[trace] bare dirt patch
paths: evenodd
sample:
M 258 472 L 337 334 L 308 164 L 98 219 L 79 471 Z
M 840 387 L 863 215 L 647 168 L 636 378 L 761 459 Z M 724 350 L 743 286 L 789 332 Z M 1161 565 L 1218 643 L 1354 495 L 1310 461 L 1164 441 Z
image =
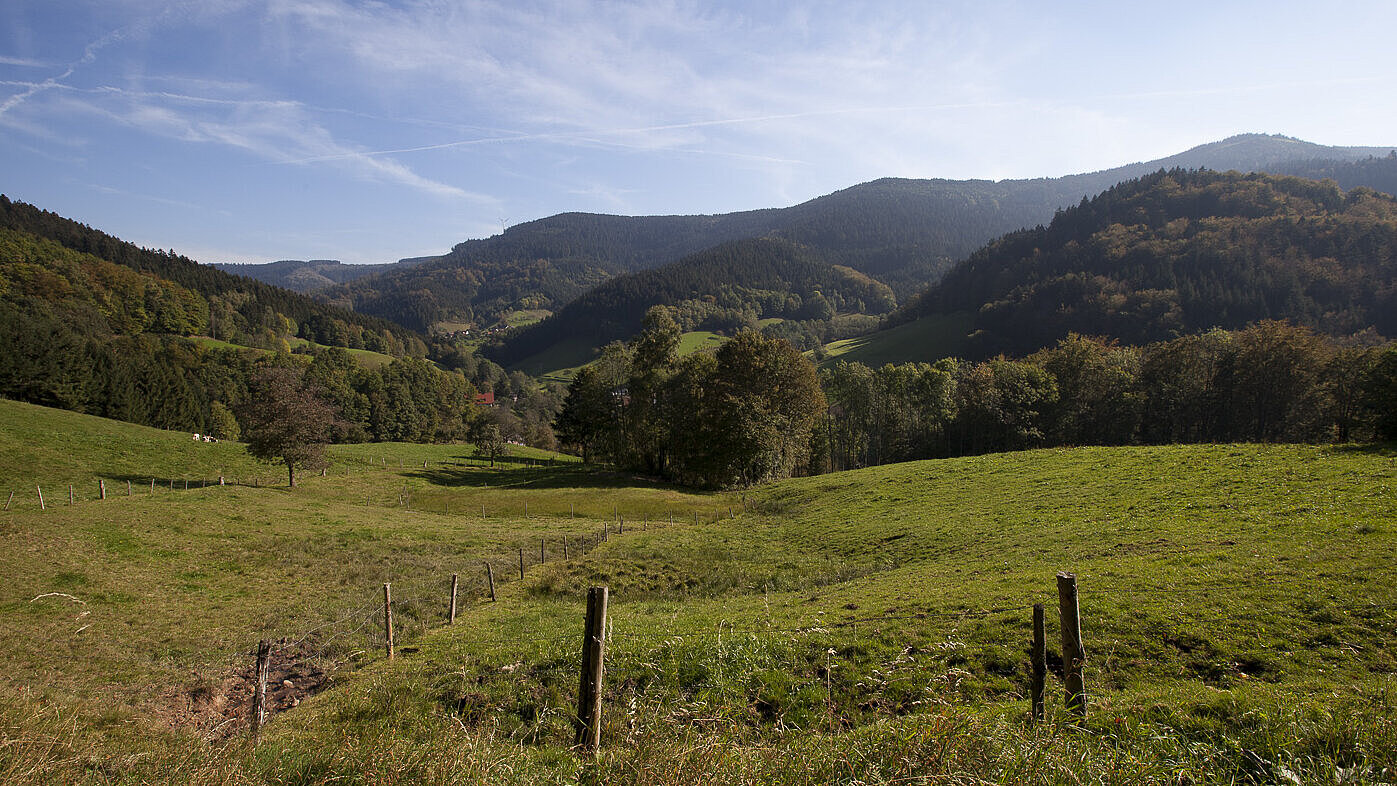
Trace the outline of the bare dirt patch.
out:
M 167 690 L 157 714 L 169 728 L 189 728 L 208 740 L 224 740 L 248 729 L 255 685 L 255 664 L 250 656 L 245 664 L 219 676 L 195 674 L 188 684 Z M 308 697 L 326 688 L 330 684 L 329 664 L 324 662 L 313 642 L 302 641 L 293 643 L 283 640 L 273 644 L 266 690 L 266 707 L 269 715 L 291 709 Z

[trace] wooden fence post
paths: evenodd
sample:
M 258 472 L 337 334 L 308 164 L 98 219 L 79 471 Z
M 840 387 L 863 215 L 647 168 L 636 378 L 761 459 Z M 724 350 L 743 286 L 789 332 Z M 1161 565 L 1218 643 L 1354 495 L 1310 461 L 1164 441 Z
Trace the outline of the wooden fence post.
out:
M 263 640 L 258 643 L 255 670 L 254 695 L 250 716 L 251 737 L 255 745 L 257 741 L 266 718 L 266 709 L 265 702 L 271 646 L 270 642 Z
M 623 534 L 624 530 L 624 521 L 623 517 L 618 516 L 617 520 L 618 522 L 618 535 Z
M 493 572 L 491 564 L 486 561 L 485 565 L 487 569 L 487 577 L 490 599 L 492 602 L 496 601 L 495 583 L 493 577 Z
M 457 612 L 457 603 L 458 581 L 459 577 L 457 573 L 453 573 L 451 579 L 449 614 L 448 624 L 454 624 Z
M 1046 676 L 1046 650 L 1044 608 L 1042 602 L 1033 605 L 1033 633 L 1031 679 L 1031 717 L 1034 723 L 1044 720 L 1045 710 L 1044 695 Z
M 75 497 L 74 488 L 72 484 L 68 484 L 68 501 L 71 506 L 75 503 Z
M 155 489 L 155 479 L 152 477 L 150 481 L 150 493 L 153 494 Z
M 568 540 L 566 535 L 563 540 L 563 555 L 565 561 L 569 560 L 568 547 Z
M 1083 679 L 1083 666 L 1086 657 L 1081 638 L 1078 590 L 1075 574 L 1060 572 L 1057 576 L 1059 598 L 1063 669 L 1067 708 L 1075 712 L 1084 721 L 1086 717 L 1086 698 Z
M 523 580 L 525 573 L 525 563 L 524 550 L 521 546 L 519 550 L 519 569 L 520 579 Z
M 391 603 L 391 594 L 390 583 L 385 582 L 383 586 L 384 598 L 384 625 L 386 637 L 386 648 L 387 656 L 391 661 L 394 657 L 394 646 Z
M 36 484 L 36 490 L 38 494 L 38 498 L 41 510 L 46 510 L 46 509 L 42 493 L 41 486 Z
M 127 482 L 127 495 L 128 497 L 132 495 L 132 485 L 130 479 Z
M 575 743 L 585 753 L 596 755 L 599 749 L 601 724 L 601 705 L 600 698 L 604 673 L 604 644 L 608 598 L 608 587 L 589 587 L 585 622 Z
M 15 493 L 14 491 L 11 491 L 5 505 L 5 510 L 9 510 Z
M 105 485 L 104 479 L 99 479 L 99 500 L 105 500 L 106 496 Z
M 540 539 L 540 565 L 544 564 L 546 561 L 545 557 L 546 553 L 545 548 L 545 538 L 541 536 Z

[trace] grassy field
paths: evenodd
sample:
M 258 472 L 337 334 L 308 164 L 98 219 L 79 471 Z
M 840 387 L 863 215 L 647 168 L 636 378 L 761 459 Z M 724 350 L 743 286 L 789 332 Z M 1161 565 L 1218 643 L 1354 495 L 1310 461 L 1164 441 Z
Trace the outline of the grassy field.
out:
M 533 452 L 489 468 L 460 446 L 338 446 L 331 469 L 298 487 L 238 485 L 78 500 L 16 501 L 0 520 L 0 664 L 0 782 L 13 783 L 877 783 L 944 782 L 1077 783 L 1392 782 L 1397 763 L 1397 463 L 1391 450 L 1341 447 L 1223 446 L 1053 450 L 905 464 L 784 482 L 742 493 L 696 494 Z M 237 446 L 0 401 L 0 490 L 137 475 L 256 474 Z M 1054 708 L 1046 725 L 1025 722 L 1031 604 L 1049 608 L 1050 707 L 1061 706 L 1054 575 L 1072 570 L 1080 582 L 1090 713 L 1084 726 Z M 321 677 L 272 720 L 254 751 L 238 719 L 216 711 L 257 638 L 284 640 L 279 649 Z M 603 756 L 590 763 L 569 750 L 585 587 L 611 587 Z M 378 625 L 382 582 L 392 582 L 401 655 L 387 662 Z M 443 625 L 450 573 L 461 573 L 464 606 L 455 626 Z M 500 582 L 498 603 L 484 601 L 483 562 L 490 561 Z
M 344 349 L 360 366 L 366 369 L 373 370 L 390 363 L 394 360 L 392 356 L 374 351 L 359 349 Z M 231 343 L 204 336 L 193 336 L 190 340 L 208 349 L 235 349 L 267 355 L 274 354 L 271 350 L 260 349 Z M 327 347 L 301 338 L 293 337 L 288 339 L 288 343 L 292 348 L 308 346 Z
M 593 353 L 590 347 L 583 346 L 586 342 L 580 340 L 563 342 L 521 362 L 516 367 L 545 381 L 569 384 L 580 368 L 592 360 Z M 677 354 L 683 356 L 699 351 L 714 350 L 726 341 L 726 337 L 707 331 L 691 331 L 681 335 Z
M 888 363 L 898 364 L 908 362 L 932 362 L 947 357 L 954 357 L 962 353 L 971 323 L 971 314 L 927 317 L 889 329 L 854 338 L 836 341 L 826 345 L 830 364 L 841 361 L 856 362 L 875 368 Z

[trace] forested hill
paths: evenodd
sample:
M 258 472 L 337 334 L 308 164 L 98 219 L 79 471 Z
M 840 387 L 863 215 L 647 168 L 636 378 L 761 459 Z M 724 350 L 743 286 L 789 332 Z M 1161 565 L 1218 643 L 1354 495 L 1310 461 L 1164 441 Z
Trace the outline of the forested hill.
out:
M 565 341 L 597 348 L 613 340 L 628 338 L 639 331 L 646 309 L 655 305 L 670 306 L 680 329 L 732 332 L 742 328 L 756 328 L 758 319 L 773 318 L 819 322 L 831 320 L 838 314 L 881 314 L 890 311 L 896 303 L 890 288 L 848 267 L 829 264 L 806 248 L 776 237 L 725 243 L 668 265 L 612 279 L 568 304 L 557 314 L 525 329 L 488 351 L 492 358 L 504 365 L 513 364 Z
M 343 312 L 299 295 L 202 266 L 174 254 L 140 249 L 69 220 L 0 198 L 0 397 L 157 427 L 236 439 L 240 427 L 234 412 L 250 398 L 255 379 L 271 365 L 299 369 L 339 411 L 333 436 L 336 441 L 421 441 L 462 439 L 474 417 L 473 387 L 463 374 L 439 369 L 424 359 L 426 343 L 408 330 L 362 315 Z M 340 347 L 372 349 L 376 352 L 352 353 Z
M 1122 181 L 1166 167 L 1259 170 L 1323 166 L 1345 186 L 1378 184 L 1363 181 L 1376 158 L 1389 154 L 1389 148 L 1344 148 L 1320 146 L 1284 137 L 1249 134 L 1198 147 L 1165 159 L 1065 177 L 1007 181 L 882 179 L 848 188 L 792 207 L 707 216 L 664 216 L 634 217 L 568 213 L 521 224 L 489 239 L 466 241 L 435 261 L 357 280 L 329 291 L 331 301 L 426 331 L 442 319 L 489 324 L 514 308 L 558 309 L 593 286 L 616 275 L 660 266 L 723 242 L 771 235 L 811 247 L 829 262 L 851 267 L 888 284 L 899 298 L 908 297 L 935 281 L 950 266 L 1000 234 L 1049 221 L 1055 212 Z M 1361 159 L 1371 159 L 1368 165 L 1342 166 Z
M 198 295 L 200 316 L 186 331 L 246 343 L 257 340 L 268 332 L 284 335 L 288 319 L 294 326 L 290 334 L 336 346 L 398 353 L 425 354 L 425 344 L 417 334 L 390 321 L 326 304 L 303 295 L 203 265 L 170 251 L 145 249 L 59 215 L 0 195 L 0 227 L 57 244 L 62 247 L 169 282 Z
M 228 273 L 249 278 L 304 294 L 312 294 L 365 276 L 408 267 L 434 257 L 401 260 L 390 264 L 347 264 L 334 260 L 285 260 L 262 264 L 214 263 L 213 267 Z
M 1371 329 L 1386 337 L 1397 336 L 1397 199 L 1363 187 L 1345 192 L 1333 183 L 1272 175 L 1173 170 L 1160 172 L 1117 186 L 1056 216 L 1049 226 L 1011 233 L 980 250 L 888 320 L 895 325 L 926 317 L 972 315 L 967 355 L 975 359 L 999 354 L 1022 355 L 1052 344 L 1070 332 L 1115 338 L 1126 344 L 1141 344 L 1220 327 L 1232 330 L 1263 319 L 1284 319 L 1337 336 Z

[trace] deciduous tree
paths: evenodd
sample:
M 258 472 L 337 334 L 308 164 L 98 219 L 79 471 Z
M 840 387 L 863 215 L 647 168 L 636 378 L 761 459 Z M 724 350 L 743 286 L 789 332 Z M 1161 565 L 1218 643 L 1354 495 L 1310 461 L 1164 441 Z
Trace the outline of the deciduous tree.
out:
M 282 462 L 288 470 L 288 485 L 294 488 L 296 469 L 319 469 L 324 463 L 324 448 L 338 419 L 335 409 L 320 397 L 314 387 L 305 381 L 299 368 L 280 366 L 266 369 L 249 380 L 248 398 L 239 407 L 238 414 L 248 452 L 258 459 L 272 463 Z

